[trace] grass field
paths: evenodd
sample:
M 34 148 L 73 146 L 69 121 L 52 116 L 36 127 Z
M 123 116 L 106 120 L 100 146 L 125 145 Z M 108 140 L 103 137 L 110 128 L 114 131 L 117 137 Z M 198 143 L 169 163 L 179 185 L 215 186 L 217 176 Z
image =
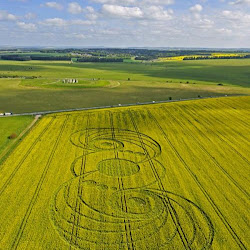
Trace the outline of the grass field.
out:
M 15 133 L 17 136 L 32 122 L 33 118 L 34 117 L 28 116 L 24 116 L 20 117 L 8 117 L 0 118 L 0 157 L 2 152 L 11 142 L 13 141 L 7 138 L 13 133 Z
M 0 168 L 0 249 L 153 249 L 249 249 L 249 145 L 250 133 L 249 129 L 250 97 L 234 97 L 151 105 L 139 107 L 121 108 L 81 112 L 63 113 L 45 116 L 24 139 Z
M 0 109 L 6 111 L 10 110 L 15 113 L 76 108 L 122 104 L 150 101 L 159 101 L 166 100 L 170 97 L 174 99 L 194 98 L 199 96 L 213 96 L 250 94 L 250 59 L 235 60 L 177 61 L 161 63 L 78 63 L 42 61 L 15 62 L 13 61 L 0 61 L 0 76 L 4 77 L 0 81 Z M 75 78 L 79 79 L 79 84 L 63 84 L 61 80 L 66 78 Z M 17 78 L 7 79 L 6 77 L 39 77 L 36 79 L 25 79 Z M 101 78 L 98 82 L 92 80 Z

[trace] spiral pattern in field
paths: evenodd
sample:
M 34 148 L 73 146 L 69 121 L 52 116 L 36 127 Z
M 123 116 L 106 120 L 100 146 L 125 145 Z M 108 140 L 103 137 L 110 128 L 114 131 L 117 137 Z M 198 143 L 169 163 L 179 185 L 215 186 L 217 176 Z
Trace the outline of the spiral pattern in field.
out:
M 183 248 L 202 249 L 210 247 L 213 239 L 213 225 L 205 212 L 192 202 L 178 195 L 165 190 L 161 181 L 166 174 L 166 169 L 156 158 L 161 154 L 161 146 L 150 137 L 132 131 L 113 129 L 91 129 L 85 133 L 80 131 L 72 135 L 71 141 L 74 145 L 83 148 L 83 155 L 75 159 L 71 168 L 74 178 L 60 187 L 54 196 L 51 206 L 51 217 L 54 225 L 59 233 L 70 245 L 80 249 L 174 249 L 179 248 L 181 241 Z M 93 161 L 92 157 L 96 162 L 96 166 L 92 172 L 83 172 L 83 163 L 88 164 L 87 159 Z

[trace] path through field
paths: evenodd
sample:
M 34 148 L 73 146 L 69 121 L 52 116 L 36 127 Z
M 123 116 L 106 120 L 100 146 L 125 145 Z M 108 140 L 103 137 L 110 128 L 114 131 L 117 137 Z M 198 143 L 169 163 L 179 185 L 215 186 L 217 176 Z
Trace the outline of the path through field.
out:
M 18 136 L 17 138 L 13 139 L 11 143 L 0 153 L 0 160 L 6 156 L 17 141 L 19 141 L 35 124 L 41 116 L 42 115 L 35 115 L 35 118 L 34 119 L 29 126 L 24 129 Z M 4 117 L 1 119 L 5 119 Z

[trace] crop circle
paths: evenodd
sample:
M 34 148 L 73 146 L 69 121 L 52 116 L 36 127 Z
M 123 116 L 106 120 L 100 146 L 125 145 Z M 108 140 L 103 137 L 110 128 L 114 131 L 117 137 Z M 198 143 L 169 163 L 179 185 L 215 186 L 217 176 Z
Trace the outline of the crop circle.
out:
M 97 167 L 100 173 L 110 176 L 117 177 L 122 177 L 134 175 L 140 171 L 140 167 L 135 163 L 131 161 L 123 159 L 118 159 L 107 159 L 100 162 L 99 162 Z

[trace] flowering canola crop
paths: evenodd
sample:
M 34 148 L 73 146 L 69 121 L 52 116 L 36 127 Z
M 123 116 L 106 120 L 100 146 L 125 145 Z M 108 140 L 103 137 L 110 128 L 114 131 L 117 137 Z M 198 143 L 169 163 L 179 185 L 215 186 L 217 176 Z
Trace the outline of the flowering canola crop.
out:
M 56 114 L 45 116 L 32 130 L 4 163 L 0 170 L 0 246 L 4 249 L 123 249 L 229 249 L 246 249 L 250 246 L 246 236 L 249 231 L 249 143 L 250 131 L 249 127 L 250 97 L 234 97 L 142 106 Z

